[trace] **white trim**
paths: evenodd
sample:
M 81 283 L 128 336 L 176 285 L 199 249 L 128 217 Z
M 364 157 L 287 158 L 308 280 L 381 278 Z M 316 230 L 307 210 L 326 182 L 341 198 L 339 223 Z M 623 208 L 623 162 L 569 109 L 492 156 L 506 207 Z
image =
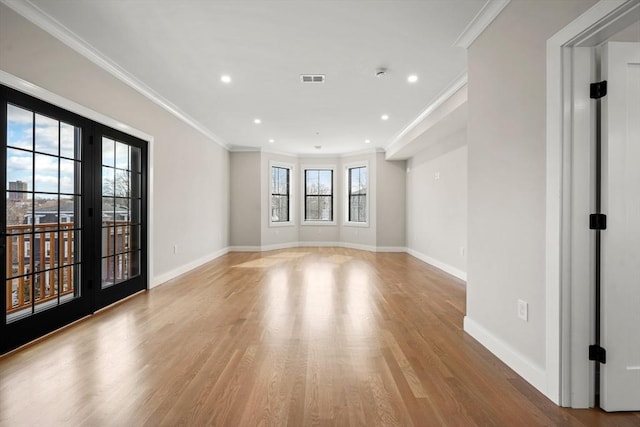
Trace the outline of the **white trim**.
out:
M 340 247 L 359 250 L 373 252 L 378 252 L 377 247 L 375 246 L 368 245 L 355 243 L 345 242 L 341 242 L 339 245 Z
M 370 198 L 371 198 L 369 181 L 371 177 L 369 163 L 368 159 L 359 161 L 343 164 L 344 182 L 343 183 L 343 226 L 350 227 L 364 227 L 366 228 L 370 226 Z M 366 221 L 361 222 L 348 221 L 349 211 L 349 197 L 350 193 L 349 184 L 349 170 L 355 168 L 359 168 L 361 167 L 366 168 L 367 177 L 365 194 L 366 198 Z
M 207 255 L 169 271 L 155 277 L 151 280 L 149 288 L 153 288 L 173 279 L 194 269 L 230 252 L 230 248 L 226 247 Z
M 248 146 L 244 146 L 232 145 L 227 149 L 231 152 L 263 152 L 264 150 L 260 147 Z M 281 154 L 287 154 L 285 153 L 278 153 Z
M 228 252 L 258 252 L 262 251 L 262 247 L 260 246 L 229 246 L 228 248 Z
M 296 206 L 295 199 L 296 201 L 295 192 L 296 188 L 295 184 L 296 178 L 296 170 L 294 164 L 273 160 L 269 160 L 268 165 L 268 186 L 267 203 L 268 227 L 280 227 L 295 226 L 296 224 L 295 218 Z M 273 222 L 271 214 L 272 208 L 272 200 L 271 195 L 273 191 L 272 184 L 272 171 L 273 167 L 281 168 L 289 170 L 289 186 L 288 190 L 289 202 L 289 221 L 283 222 Z
M 0 0 L 4 4 L 78 53 L 130 87 L 154 103 L 158 105 L 185 123 L 228 150 L 228 145 L 211 131 L 171 102 L 162 96 L 122 68 L 114 61 L 93 47 L 58 21 L 29 1 L 11 0 Z
M 337 164 L 304 164 L 300 166 L 300 183 L 301 181 L 300 196 L 301 203 L 300 210 L 300 226 L 337 226 L 337 217 L 339 214 L 337 211 L 338 186 L 337 185 Z M 328 221 L 306 220 L 305 216 L 306 200 L 305 196 L 306 182 L 306 170 L 332 170 L 332 220 Z
M 324 241 L 301 241 L 303 242 L 298 242 L 298 247 L 343 247 L 344 242 Z
M 151 142 L 154 138 L 146 133 L 111 117 L 98 112 L 54 93 L 2 70 L 0 70 L 0 83 L 17 90 L 84 117 L 121 131 L 141 139 Z
M 547 380 L 545 370 L 538 366 L 507 343 L 493 334 L 468 316 L 464 316 L 464 331 L 476 340 L 537 389 L 544 394 L 546 390 Z
M 406 248 L 406 252 L 412 256 L 443 271 L 456 277 L 457 278 L 466 282 L 467 280 L 467 273 L 464 271 L 443 262 L 437 260 L 431 257 L 410 248 Z
M 155 150 L 154 137 L 144 132 L 124 123 L 49 91 L 43 88 L 4 71 L 0 69 L 0 83 L 19 91 L 99 123 L 114 128 L 148 142 L 148 166 L 147 175 L 148 179 L 147 222 L 148 226 L 147 241 L 147 266 L 148 288 L 151 288 L 152 279 L 154 272 L 154 258 L 155 250 L 154 245 L 155 241 L 153 229 L 154 223 L 154 210 L 152 209 L 154 200 L 154 162 Z
M 510 0 L 488 0 L 487 2 L 458 37 L 454 43 L 456 47 L 468 48 L 484 31 L 497 17 L 504 8 L 509 4 Z
M 382 246 L 381 246 L 377 246 L 379 247 L 376 247 L 376 252 L 383 253 L 403 253 L 407 252 L 408 254 L 408 249 L 405 247 Z
M 267 245 L 261 246 L 259 249 L 260 252 L 277 250 L 295 248 L 299 247 L 299 246 L 298 242 L 286 242 L 288 243 L 283 243 Z
M 406 135 L 417 127 L 428 118 L 432 115 L 444 104 L 456 94 L 461 89 L 468 83 L 468 74 L 465 72 L 458 77 L 437 96 L 425 109 L 422 113 L 421 113 L 386 145 L 385 150 L 388 159 L 403 146 L 410 141 L 404 141 Z M 393 146 L 400 145 L 400 147 L 395 147 Z
M 563 153 L 571 147 L 571 113 L 566 94 L 572 83 L 566 66 L 565 49 L 572 43 L 584 42 L 587 37 L 599 31 L 607 22 L 608 18 L 624 10 L 630 9 L 639 0 L 601 0 L 549 39 L 547 45 L 546 97 L 547 101 L 546 166 L 546 227 L 545 246 L 546 250 L 545 293 L 546 345 L 545 364 L 547 372 L 547 384 L 545 394 L 555 403 L 561 405 L 570 405 L 570 378 L 568 374 L 567 358 L 563 353 L 571 350 L 572 332 L 570 323 L 571 297 L 571 283 L 565 272 L 565 264 L 571 261 L 569 228 L 563 225 L 563 205 L 572 195 L 563 193 L 563 189 L 570 189 L 569 173 L 565 172 Z

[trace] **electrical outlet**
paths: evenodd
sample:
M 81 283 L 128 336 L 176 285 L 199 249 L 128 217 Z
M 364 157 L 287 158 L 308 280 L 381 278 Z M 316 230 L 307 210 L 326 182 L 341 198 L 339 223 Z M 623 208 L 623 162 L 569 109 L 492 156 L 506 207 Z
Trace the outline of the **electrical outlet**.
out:
M 439 180 L 440 178 L 440 172 L 435 172 L 434 177 L 435 180 Z
M 518 317 L 526 322 L 528 322 L 528 303 L 522 300 L 518 300 L 517 310 L 518 316 Z
M 464 246 L 463 246 L 461 247 L 460 248 L 460 255 L 464 257 L 466 252 L 466 250 Z
M 177 244 L 174 244 L 173 247 L 173 253 L 176 254 L 178 253 L 178 250 L 179 248 Z

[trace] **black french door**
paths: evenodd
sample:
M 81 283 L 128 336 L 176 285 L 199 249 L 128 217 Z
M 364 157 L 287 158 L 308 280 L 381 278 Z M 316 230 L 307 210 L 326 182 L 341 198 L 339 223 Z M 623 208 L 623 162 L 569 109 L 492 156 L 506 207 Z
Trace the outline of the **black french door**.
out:
M 0 163 L 5 189 L 0 205 L 2 216 L 0 247 L 1 254 L 0 271 L 3 276 L 0 329 L 0 354 L 8 351 L 87 315 L 98 309 L 146 288 L 146 192 L 147 144 L 143 141 L 7 87 L 0 86 Z

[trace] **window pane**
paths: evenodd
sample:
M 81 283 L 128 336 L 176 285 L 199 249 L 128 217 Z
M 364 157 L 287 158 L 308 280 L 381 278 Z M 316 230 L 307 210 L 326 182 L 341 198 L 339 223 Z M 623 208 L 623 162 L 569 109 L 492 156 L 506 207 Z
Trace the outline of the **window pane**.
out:
M 75 189 L 75 176 L 76 162 L 72 160 L 60 159 L 60 192 L 62 193 L 73 194 Z
M 102 165 L 106 166 L 110 166 L 115 167 L 115 141 L 104 137 L 102 139 Z
M 306 185 L 306 195 L 316 195 L 320 193 L 318 193 L 319 181 L 319 172 L 315 170 L 305 170 L 306 179 L 305 177 Z
M 354 194 L 358 193 L 360 187 L 359 180 L 359 168 L 351 168 L 353 169 L 349 169 L 350 175 L 350 194 Z
M 115 219 L 118 221 L 131 221 L 131 216 L 130 207 L 131 199 L 125 198 L 116 198 L 115 201 L 116 206 L 115 207 Z
M 64 123 L 60 123 L 60 155 L 66 157 L 74 159 L 80 159 L 80 146 L 79 141 L 76 141 L 76 128 L 70 124 Z
M 32 201 L 31 194 L 25 193 L 21 193 L 7 192 L 6 211 L 7 234 L 26 232 L 28 227 L 21 226 L 27 223 L 27 214 L 31 214 L 32 210 Z
M 319 218 L 318 202 L 319 196 L 309 196 L 306 198 L 305 215 L 306 220 L 318 220 Z
M 320 170 L 319 173 L 319 194 L 328 195 L 332 194 L 332 170 Z
M 277 193 L 279 188 L 278 183 L 279 174 L 278 172 L 278 168 L 274 167 L 272 167 L 271 172 L 271 185 L 272 191 L 273 193 Z
M 285 222 L 289 221 L 289 196 L 272 195 L 271 203 L 272 207 L 271 218 L 272 222 Z
M 362 167 L 361 169 L 360 167 L 360 173 L 359 177 L 360 189 L 361 193 L 365 194 L 367 191 L 367 178 L 368 174 L 367 169 L 366 167 Z
M 34 187 L 35 191 L 46 192 L 58 192 L 58 178 L 59 158 L 47 155 L 35 154 L 35 185 Z
M 116 152 L 115 153 L 115 166 L 120 169 L 130 170 L 129 151 L 129 146 L 120 142 L 116 142 L 115 145 Z
M 114 194 L 118 197 L 129 197 L 130 193 L 130 183 L 131 181 L 130 176 L 130 172 L 121 170 L 115 170 L 115 180 L 113 184 L 114 188 Z
M 103 195 L 108 196 L 113 196 L 115 187 L 115 169 L 107 167 L 102 167 L 102 187 Z
M 43 194 L 35 194 L 35 211 L 36 219 L 35 224 L 54 224 L 54 229 L 57 228 L 59 203 L 57 195 Z M 47 229 L 51 226 L 47 225 L 45 226 Z
M 36 114 L 35 141 L 35 151 L 54 155 L 58 155 L 59 131 L 58 121 L 38 114 Z
M 283 196 L 280 201 L 280 207 L 284 221 L 288 221 L 290 220 L 290 216 L 289 197 L 287 196 Z
M 325 221 L 332 221 L 332 197 L 321 197 L 319 203 L 319 219 Z
M 32 179 L 33 167 L 33 153 L 25 151 L 7 148 L 7 190 L 18 191 L 32 191 L 33 189 Z
M 288 178 L 289 170 L 285 168 L 280 168 L 279 171 L 279 194 L 289 194 L 289 190 L 288 185 L 289 180 Z
M 10 104 L 7 104 L 7 146 L 23 148 L 30 150 L 33 150 L 33 113 L 29 111 Z

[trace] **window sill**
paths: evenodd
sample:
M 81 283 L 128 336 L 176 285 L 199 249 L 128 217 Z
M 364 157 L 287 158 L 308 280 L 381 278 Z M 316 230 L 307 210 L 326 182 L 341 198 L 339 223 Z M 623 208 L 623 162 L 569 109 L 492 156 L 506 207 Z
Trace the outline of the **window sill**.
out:
M 369 226 L 369 222 L 351 222 L 347 221 L 345 222 L 344 222 L 343 226 L 348 227 L 353 227 L 368 228 Z
M 295 226 L 295 222 L 291 221 L 285 222 L 271 222 L 270 220 L 269 225 L 269 227 L 291 227 Z
M 301 225 L 304 226 L 337 226 L 336 221 L 303 221 Z

